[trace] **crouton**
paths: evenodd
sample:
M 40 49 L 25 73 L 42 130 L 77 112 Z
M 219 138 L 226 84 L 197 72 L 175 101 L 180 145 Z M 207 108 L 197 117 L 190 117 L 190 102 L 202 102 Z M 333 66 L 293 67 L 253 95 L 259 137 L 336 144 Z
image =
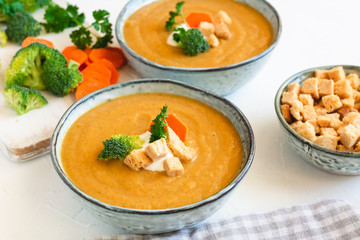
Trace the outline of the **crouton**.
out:
M 300 124 L 297 130 L 298 133 L 305 138 L 311 141 L 314 141 L 316 139 L 316 135 L 314 126 L 310 123 L 309 122 L 305 122 L 305 123 Z
M 354 148 L 354 152 L 360 152 L 360 142 L 359 141 L 355 144 Z
M 321 98 L 322 102 L 328 113 L 332 112 L 341 107 L 342 105 L 341 101 L 339 97 L 340 96 L 334 95 L 328 95 Z
M 353 92 L 352 89 L 351 84 L 350 86 L 350 81 L 346 79 L 342 79 L 334 83 L 334 93 L 340 97 L 341 98 L 347 98 L 352 97 Z
M 296 121 L 292 123 L 289 125 L 297 132 L 303 123 L 302 121 Z
M 204 37 L 208 37 L 213 34 L 214 34 L 215 30 L 215 25 L 212 23 L 207 22 L 203 21 L 201 22 L 200 23 L 198 28 L 201 33 L 202 33 Z
M 179 138 L 173 130 L 169 127 L 168 126 L 167 137 L 167 143 L 169 147 L 172 151 L 175 156 L 179 158 L 181 162 L 189 162 L 196 158 L 197 153 L 196 153 L 195 149 L 185 146 L 185 145 Z
M 341 151 L 347 152 L 351 152 L 352 150 L 353 149 L 349 149 L 344 146 L 345 145 L 339 144 L 338 144 L 336 148 L 336 150 Z
M 360 111 L 360 101 L 359 103 L 355 103 L 353 108 L 357 110 L 358 111 Z
M 297 120 L 302 120 L 301 111 L 302 113 L 303 108 L 303 104 L 299 100 L 295 100 L 292 104 L 292 106 L 290 108 L 290 112 L 293 117 Z
M 318 99 L 319 98 L 318 85 L 318 79 L 316 78 L 308 78 L 302 83 L 301 92 L 307 94 L 311 94 L 311 95 L 314 99 Z
M 302 110 L 301 113 L 304 120 L 304 121 L 311 120 L 315 120 L 317 116 L 317 114 L 313 106 L 311 105 L 305 105 Z
M 344 125 L 351 124 L 359 128 L 360 126 L 360 113 L 358 112 L 352 112 L 348 113 L 343 119 L 343 123 L 346 124 Z
M 222 22 L 218 22 L 216 23 L 215 24 L 215 35 L 219 38 L 227 39 L 231 38 L 232 35 L 227 24 Z
M 343 124 L 340 119 L 340 114 L 336 113 L 331 113 L 333 114 L 319 115 L 318 114 L 317 121 L 321 128 L 330 127 L 331 127 L 335 129 L 336 130 L 342 126 Z
M 281 111 L 282 115 L 287 123 L 291 123 L 292 121 L 292 119 L 290 113 L 290 106 L 288 104 L 284 104 L 280 106 Z
M 355 73 L 351 74 L 350 73 L 347 77 L 346 75 L 346 80 L 347 78 L 350 82 L 351 87 L 356 90 L 358 89 L 360 85 L 360 81 L 359 76 Z
M 354 99 L 355 103 L 356 103 L 360 102 L 360 92 L 356 90 L 353 89 L 352 94 L 352 98 Z
M 331 149 L 336 150 L 337 145 L 339 140 L 339 137 L 330 135 L 324 135 L 322 136 L 318 136 L 314 141 L 314 143 L 319 145 L 323 147 Z
M 167 175 L 172 177 L 181 175 L 184 173 L 184 169 L 183 166 L 180 161 L 179 158 L 175 157 L 169 157 L 171 158 L 167 158 L 164 162 L 164 168 L 166 172 Z
M 149 144 L 145 149 L 146 154 L 154 161 L 160 158 L 164 157 L 171 153 L 164 138 L 159 139 Z
M 338 135 L 335 129 L 333 128 L 327 127 L 325 128 L 321 128 L 320 133 L 320 135 L 324 136 L 327 135 L 334 136 L 338 136 Z
M 321 128 L 319 124 L 318 124 L 316 119 L 312 119 L 314 120 L 307 120 L 307 122 L 311 124 L 312 126 L 313 124 L 314 129 L 316 134 L 320 134 Z
M 354 106 L 355 102 L 353 98 L 351 97 L 347 98 L 341 99 L 342 106 L 346 107 L 351 108 Z
M 295 95 L 299 95 L 301 91 L 301 87 L 299 83 L 291 83 L 287 86 L 286 91 L 287 92 L 293 92 L 297 94 Z
M 221 22 L 226 24 L 229 25 L 233 22 L 232 21 L 228 14 L 225 11 L 221 10 L 215 15 L 214 19 L 216 23 L 217 22 Z
M 354 125 L 350 124 L 349 124 L 343 128 L 340 134 L 340 141 L 345 147 L 349 149 L 353 147 L 358 140 L 360 135 L 360 129 L 356 128 Z
M 124 160 L 124 164 L 125 164 L 132 169 L 132 170 L 137 171 L 149 165 L 153 162 L 147 155 L 144 150 L 141 149 L 137 149 L 130 152 L 130 153 Z
M 316 110 L 317 115 L 326 115 L 327 113 L 327 109 L 324 107 L 319 105 L 315 105 L 317 106 L 314 106 L 315 112 Z
M 304 105 L 312 105 L 313 107 L 314 103 L 314 100 L 310 94 L 299 94 L 298 98 L 303 104 Z
M 334 93 L 334 82 L 333 80 L 323 79 L 318 79 L 318 91 L 320 96 L 333 95 Z
M 346 76 L 344 70 L 342 66 L 338 66 L 340 67 L 336 67 L 328 71 L 328 75 L 330 79 L 332 79 L 336 82 L 340 80 L 345 79 Z
M 283 92 L 281 100 L 282 105 L 283 104 L 287 104 L 291 106 L 294 101 L 298 100 L 298 94 L 297 94 L 294 92 Z
M 210 36 L 206 38 L 206 40 L 208 43 L 210 47 L 218 47 L 220 43 L 218 39 L 215 35 L 216 34 L 211 34 Z
M 340 114 L 341 119 L 342 119 L 348 114 L 351 112 L 357 112 L 359 111 L 354 108 L 350 107 L 342 107 L 340 108 L 336 111 L 336 112 Z
M 329 79 L 328 71 L 326 70 L 315 70 L 315 74 L 314 74 L 316 78 L 321 79 Z

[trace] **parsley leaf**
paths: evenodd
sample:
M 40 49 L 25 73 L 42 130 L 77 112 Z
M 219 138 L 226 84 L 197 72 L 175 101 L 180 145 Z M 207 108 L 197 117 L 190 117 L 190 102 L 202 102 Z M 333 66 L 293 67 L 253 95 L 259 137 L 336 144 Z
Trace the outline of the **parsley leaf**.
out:
M 172 26 L 179 24 L 175 22 L 175 17 L 180 16 L 185 20 L 183 15 L 182 12 L 182 8 L 185 2 L 183 1 L 177 3 L 175 8 L 176 10 L 176 12 L 172 11 L 169 12 L 170 17 L 166 23 L 165 26 L 165 28 L 169 31 L 174 27 Z
M 78 29 L 73 31 L 70 35 L 70 37 L 73 43 L 80 49 L 84 49 L 87 47 L 85 46 L 90 46 L 92 43 L 92 39 L 90 33 L 90 31 L 86 28 L 82 26 Z
M 167 110 L 168 106 L 165 104 L 161 110 L 160 115 L 159 113 L 153 121 L 155 123 L 151 125 L 151 130 L 150 143 L 151 143 L 162 138 L 166 138 L 166 133 L 165 126 L 169 126 L 168 125 L 166 122 L 167 114 Z
M 96 42 L 92 48 L 101 48 L 106 47 L 108 43 L 112 43 L 112 37 L 113 39 L 112 30 L 112 25 L 109 21 L 109 12 L 108 12 L 104 10 L 93 11 L 93 16 L 95 20 L 95 22 L 91 24 L 97 31 L 99 31 L 105 35 L 101 37 L 96 37 Z
M 209 46 L 208 42 L 204 39 L 204 37 L 201 32 L 197 29 L 192 28 L 187 30 L 183 28 L 175 28 L 177 29 L 173 30 L 177 32 L 173 34 L 173 39 L 178 43 L 178 47 L 179 47 L 184 51 L 185 55 L 192 56 L 198 55 L 202 52 L 204 52 L 208 51 L 209 47 Z

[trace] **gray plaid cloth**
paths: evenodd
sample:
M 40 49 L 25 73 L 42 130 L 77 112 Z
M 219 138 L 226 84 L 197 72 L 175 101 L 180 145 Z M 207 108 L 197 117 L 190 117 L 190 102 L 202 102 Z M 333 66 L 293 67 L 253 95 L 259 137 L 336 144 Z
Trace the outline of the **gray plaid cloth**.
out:
M 125 235 L 113 237 L 108 237 L 96 238 L 96 240 L 174 240 L 183 240 L 187 239 L 202 240 L 208 240 L 221 239 L 225 240 L 240 239 L 268 239 L 299 239 L 334 240 L 339 239 L 343 240 L 352 239 L 360 239 L 360 212 L 347 203 L 337 200 L 326 200 L 310 205 L 299 205 L 288 208 L 279 209 L 271 212 L 260 214 L 254 214 L 239 216 L 230 219 L 226 219 L 211 223 L 205 223 L 193 228 L 180 230 L 175 232 L 156 235 Z

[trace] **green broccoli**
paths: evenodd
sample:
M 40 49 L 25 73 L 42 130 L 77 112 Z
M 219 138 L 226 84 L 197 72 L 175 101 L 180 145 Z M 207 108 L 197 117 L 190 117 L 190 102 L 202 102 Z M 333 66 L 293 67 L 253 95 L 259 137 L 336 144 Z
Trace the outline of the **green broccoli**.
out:
M 197 29 L 192 28 L 187 30 L 183 28 L 177 28 L 173 31 L 180 31 L 175 33 L 174 32 L 173 39 L 178 43 L 178 47 L 179 47 L 184 50 L 185 55 L 192 56 L 198 55 L 199 53 L 208 51 L 209 47 L 209 46 L 208 42 L 204 39 L 204 37 L 201 32 Z
M 11 85 L 13 86 L 6 87 L 4 91 L 4 93 L 5 103 L 6 103 L 12 108 L 20 115 L 21 115 L 30 111 L 31 110 L 36 108 L 40 108 L 44 106 L 48 103 L 46 99 L 42 96 L 40 92 L 34 89 L 27 89 L 27 88 L 15 85 Z
M 54 59 L 50 59 L 44 62 L 43 69 L 43 80 L 47 90 L 51 91 L 54 95 L 59 96 L 65 96 L 70 92 L 75 89 L 82 80 L 82 75 L 78 69 L 79 66 L 80 65 L 73 61 L 70 61 L 68 67 L 62 67 L 58 66 L 58 61 Z
M 78 65 L 70 63 L 68 67 L 66 66 L 67 62 L 64 56 L 57 50 L 40 43 L 35 42 L 26 47 L 19 50 L 13 58 L 8 68 L 5 72 L 5 82 L 7 86 L 16 85 L 28 87 L 40 90 L 44 90 L 46 89 L 50 91 L 55 95 L 60 96 L 64 96 L 74 89 L 82 81 L 82 76 L 77 67 Z
M 50 0 L 5 0 L 5 2 L 10 4 L 19 3 L 23 4 L 23 6 L 24 10 L 29 12 L 33 12 L 38 9 L 44 6 L 49 4 L 52 1 Z
M 16 12 L 20 12 L 24 11 L 24 3 L 16 1 L 11 2 L 9 1 L 0 0 L 0 22 L 5 22 L 9 20 L 10 16 L 13 16 Z
M 14 16 L 11 16 L 7 23 L 6 33 L 9 39 L 10 40 L 16 43 L 20 44 L 26 37 L 31 36 L 39 36 L 42 29 L 40 23 L 33 18 L 29 13 L 25 12 L 16 12 Z
M 106 160 L 113 159 L 117 159 L 124 160 L 129 153 L 133 150 L 141 148 L 144 142 L 143 141 L 138 135 L 134 135 L 118 134 L 120 135 L 116 135 L 109 137 L 111 138 L 104 141 L 103 142 L 103 149 L 98 156 L 98 159 Z
M 7 42 L 7 36 L 5 32 L 5 31 L 0 30 L 0 47 L 2 47 L 6 46 Z

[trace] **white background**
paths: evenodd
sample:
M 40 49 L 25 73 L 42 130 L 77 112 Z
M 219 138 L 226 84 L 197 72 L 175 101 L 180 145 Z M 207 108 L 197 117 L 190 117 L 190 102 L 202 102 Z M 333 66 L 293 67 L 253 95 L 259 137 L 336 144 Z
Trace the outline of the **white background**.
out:
M 243 214 L 267 211 L 299 204 L 311 203 L 324 199 L 336 198 L 345 200 L 360 209 L 360 177 L 341 176 L 328 173 L 313 167 L 296 155 L 290 148 L 281 132 L 273 105 L 274 98 L 278 87 L 288 78 L 297 72 L 307 68 L 331 64 L 360 64 L 360 22 L 359 17 L 360 1 L 354 0 L 291 0 L 271 0 L 270 2 L 278 11 L 282 20 L 283 28 L 279 42 L 266 65 L 250 83 L 226 97 L 238 106 L 248 118 L 254 130 L 256 142 L 256 152 L 254 161 L 247 175 L 234 192 L 226 205 L 207 221 L 213 221 L 222 218 Z M 48 155 L 23 163 L 13 163 L 0 152 L 0 239 L 80 239 L 92 237 L 113 236 L 122 232 L 99 221 L 86 212 L 72 196 L 55 171 Z M 87 19 L 91 21 L 91 11 L 98 9 L 107 9 L 111 14 L 111 22 L 115 23 L 116 18 L 126 1 L 120 0 L 105 0 L 99 1 L 71 0 L 70 3 L 78 5 L 81 11 L 86 13 Z

